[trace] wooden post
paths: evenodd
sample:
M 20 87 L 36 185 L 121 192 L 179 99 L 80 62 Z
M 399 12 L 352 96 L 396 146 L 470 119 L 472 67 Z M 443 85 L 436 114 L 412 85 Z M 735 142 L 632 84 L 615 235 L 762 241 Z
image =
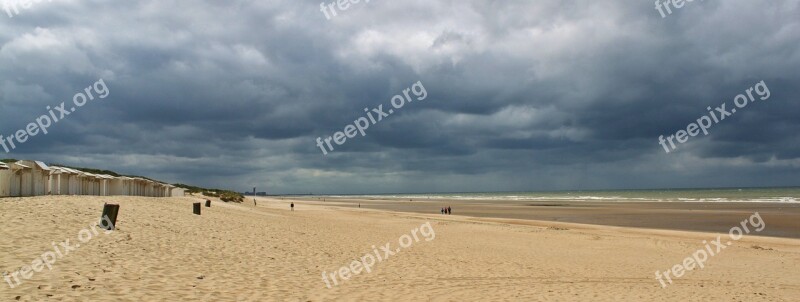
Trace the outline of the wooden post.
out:
M 206 200 L 205 206 L 207 207 L 211 207 L 211 202 L 210 200 Z
M 103 210 L 103 211 L 99 225 L 102 228 L 108 230 L 114 230 L 116 223 L 119 210 L 119 204 L 105 204 Z
M 194 203 L 194 214 L 199 215 L 201 215 L 201 203 L 197 202 L 198 203 Z

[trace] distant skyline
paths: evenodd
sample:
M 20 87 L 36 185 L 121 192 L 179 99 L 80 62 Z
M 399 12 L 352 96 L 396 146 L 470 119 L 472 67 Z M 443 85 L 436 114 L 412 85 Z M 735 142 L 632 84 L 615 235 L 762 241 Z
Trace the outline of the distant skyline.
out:
M 101 2 L 43 1 L 12 13 L 0 12 L 0 136 L 9 137 L 47 112 L 102 78 L 109 91 L 107 98 L 92 100 L 56 124 L 0 156 L 103 169 L 165 181 L 246 192 L 255 187 L 270 194 L 361 194 L 431 192 L 489 192 L 672 188 L 791 187 L 800 185 L 800 46 L 800 1 L 696 1 L 665 14 L 651 2 L 515 1 L 369 1 L 342 9 L 321 11 L 320 1 L 271 1 L 171 1 Z M 761 80 L 768 85 L 771 97 L 751 104 L 674 149 L 660 146 L 658 137 L 676 134 L 724 102 L 728 103 Z M 317 145 L 317 138 L 331 137 L 367 114 L 366 108 L 391 108 L 391 98 L 417 82 L 423 83 L 428 97 L 399 110 L 325 155 Z

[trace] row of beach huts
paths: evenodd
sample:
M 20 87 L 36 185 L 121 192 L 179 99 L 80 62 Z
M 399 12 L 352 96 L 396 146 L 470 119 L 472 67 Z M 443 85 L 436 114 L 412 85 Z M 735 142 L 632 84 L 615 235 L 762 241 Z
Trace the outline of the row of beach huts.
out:
M 129 196 L 163 197 L 184 196 L 184 189 L 168 184 L 137 177 L 119 177 L 101 174 L 93 174 L 65 167 L 49 166 L 39 161 L 24 160 L 11 163 L 0 163 L 0 197 L 19 197 L 49 195 L 83 195 L 106 196 L 116 195 Z

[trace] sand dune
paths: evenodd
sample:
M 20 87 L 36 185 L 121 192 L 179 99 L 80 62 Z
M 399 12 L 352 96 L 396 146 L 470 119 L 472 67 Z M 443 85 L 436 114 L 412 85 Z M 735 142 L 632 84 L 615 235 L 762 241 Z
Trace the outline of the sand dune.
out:
M 53 247 L 51 243 L 77 239 L 79 231 L 98 219 L 104 202 L 121 204 L 118 230 L 108 235 L 101 233 L 55 263 L 52 271 L 45 269 L 12 289 L 5 281 L 0 287 L 0 300 L 135 301 L 325 301 L 342 300 L 397 301 L 641 301 L 678 299 L 688 301 L 800 301 L 800 239 L 745 237 L 708 261 L 704 269 L 691 271 L 664 289 L 654 278 L 654 271 L 668 269 L 717 236 L 711 233 L 665 231 L 546 222 L 514 221 L 486 218 L 396 213 L 365 209 L 340 208 L 330 204 L 297 203 L 297 211 L 290 212 L 287 200 L 261 199 L 255 208 L 251 199 L 242 205 L 216 202 L 200 216 L 191 214 L 191 204 L 197 198 L 91 197 L 50 197 L 0 199 L 0 272 L 14 272 Z M 399 237 L 429 221 L 436 235 L 432 241 L 420 241 L 373 267 L 372 272 L 359 274 L 329 289 L 320 277 L 323 271 L 331 272 L 386 243 L 396 246 Z

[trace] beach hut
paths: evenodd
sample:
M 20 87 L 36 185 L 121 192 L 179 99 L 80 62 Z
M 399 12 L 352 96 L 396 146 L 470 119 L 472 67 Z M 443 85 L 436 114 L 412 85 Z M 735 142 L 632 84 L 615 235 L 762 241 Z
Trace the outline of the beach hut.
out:
M 134 195 L 135 185 L 135 179 L 128 177 L 119 177 L 121 180 L 122 187 L 120 192 L 118 195 L 128 196 L 132 196 Z
M 143 180 L 142 188 L 143 188 L 140 196 L 147 196 L 147 197 L 151 196 L 152 189 L 152 185 L 151 181 L 147 180 Z
M 101 175 L 97 175 L 99 178 L 99 186 L 100 184 L 99 195 L 102 196 L 107 196 L 111 195 L 110 192 L 110 185 L 112 180 L 114 180 L 114 177 L 109 175 L 99 174 Z
M 80 180 L 82 172 L 70 168 L 66 168 L 62 167 L 61 169 L 64 171 L 61 182 L 61 194 L 68 195 L 81 195 L 80 186 Z
M 19 161 L 14 163 L 0 163 L 0 197 L 17 196 L 33 196 L 50 194 L 57 195 L 83 195 L 106 196 L 116 195 L 125 196 L 171 197 L 176 188 L 171 185 L 142 178 L 118 177 L 102 174 L 95 174 L 64 167 L 54 166 L 49 166 L 39 161 Z M 183 190 L 179 189 L 179 194 L 183 197 Z
M 163 197 L 170 197 L 172 196 L 171 193 L 174 186 L 170 184 L 165 184 L 164 189 Z
M 172 187 L 174 188 L 171 188 L 170 196 L 175 197 L 181 197 L 185 196 L 185 189 L 177 187 Z
M 108 195 L 124 196 L 129 195 L 129 190 L 131 183 L 131 179 L 127 177 L 122 176 L 118 177 L 111 177 L 108 181 L 108 186 L 107 191 Z
M 101 196 L 102 185 L 104 178 L 103 176 L 86 172 L 82 172 L 80 179 L 80 195 Z
M 11 168 L 12 172 L 10 183 L 10 196 L 16 197 L 31 196 L 32 192 L 32 168 L 29 166 L 24 164 L 20 161 L 6 165 Z
M 132 196 L 139 196 L 141 195 L 142 187 L 142 179 L 138 178 L 132 178 L 131 182 L 131 186 L 129 195 Z
M 22 179 L 22 187 L 23 196 L 36 196 L 47 195 L 49 190 L 49 177 L 51 169 L 44 163 L 40 161 L 32 161 L 25 160 L 17 162 L 17 163 L 30 168 L 25 170 L 24 176 Z
M 11 180 L 13 173 L 11 169 L 7 164 L 0 162 L 0 197 L 9 197 L 11 193 Z
M 33 174 L 34 181 L 33 196 L 39 196 L 46 195 L 50 194 L 49 187 L 49 181 L 50 169 L 44 162 L 38 161 L 33 161 L 34 165 Z
M 50 179 L 50 187 L 51 194 L 58 195 L 82 195 L 81 185 L 85 173 L 74 169 L 56 166 L 51 166 Z
M 90 173 L 81 172 L 78 176 L 78 195 L 89 195 L 89 187 L 91 175 Z
M 156 182 L 154 188 L 154 197 L 164 197 L 166 196 L 165 191 L 166 193 L 167 184 Z
M 155 197 L 157 196 L 156 191 L 157 183 L 153 181 L 147 179 L 146 186 L 145 196 L 150 197 Z
M 77 177 L 80 173 L 79 171 L 67 168 L 55 166 L 50 166 L 50 181 L 49 179 L 50 193 L 52 195 L 74 195 L 76 188 Z M 73 184 L 71 187 L 71 181 Z
M 50 169 L 51 169 L 49 177 L 49 191 L 51 195 L 61 195 L 61 182 L 62 176 L 65 171 L 59 167 L 51 166 Z
M 135 192 L 135 179 L 130 177 L 124 177 L 124 183 L 125 185 L 124 190 L 124 194 L 121 195 L 131 196 L 134 196 Z
M 148 194 L 149 180 L 144 179 L 140 178 L 136 178 L 136 192 L 135 196 L 149 196 Z

